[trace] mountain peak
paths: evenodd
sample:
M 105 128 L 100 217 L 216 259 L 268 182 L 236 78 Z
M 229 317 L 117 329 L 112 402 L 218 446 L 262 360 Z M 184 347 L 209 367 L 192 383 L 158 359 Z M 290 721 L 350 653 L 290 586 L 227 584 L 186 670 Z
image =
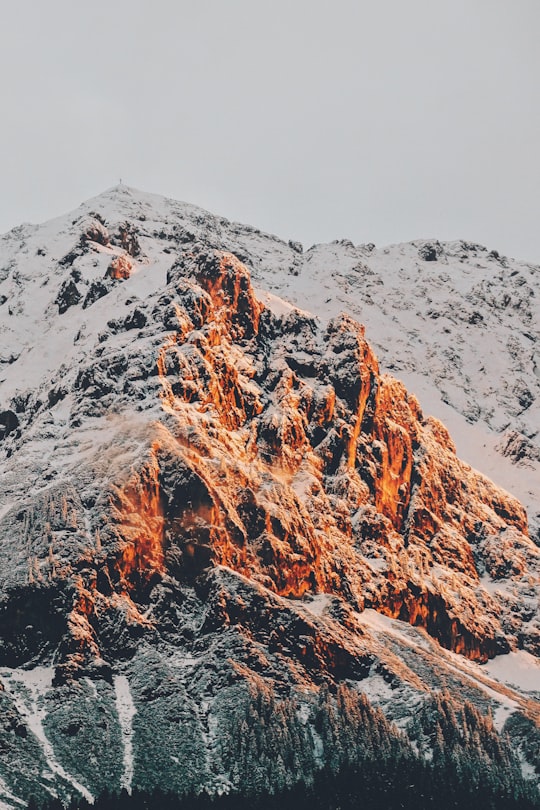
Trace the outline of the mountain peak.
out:
M 536 387 L 518 347 L 525 340 L 536 346 L 536 314 L 529 301 L 535 273 L 474 246 L 412 243 L 381 250 L 340 241 L 308 251 L 185 204 L 119 187 L 100 194 L 70 215 L 3 241 L 0 277 L 1 361 L 0 368 L 0 680 L 6 723 L 1 729 L 0 794 L 9 806 L 10 796 L 81 793 L 88 797 L 109 786 L 214 791 L 251 789 L 250 762 L 274 737 L 276 716 L 303 751 L 301 763 L 291 752 L 277 772 L 268 757 L 257 772 L 270 791 L 313 776 L 323 765 L 339 768 L 347 762 L 347 746 L 336 748 L 335 736 L 347 738 L 361 701 L 380 710 L 379 723 L 393 739 L 395 721 L 407 736 L 407 756 L 436 759 L 437 733 L 432 717 L 446 716 L 440 693 L 454 707 L 457 738 L 479 740 L 474 756 L 499 768 L 490 752 L 503 726 L 530 772 L 534 762 L 538 701 L 531 683 L 540 651 L 538 600 L 540 554 L 522 504 L 460 459 L 447 429 L 387 367 L 400 364 L 417 377 L 421 360 L 436 371 L 432 389 L 453 397 L 475 385 L 477 410 L 457 397 L 462 416 L 473 421 L 483 443 L 505 409 L 525 432 L 534 412 Z M 497 347 L 501 334 L 514 372 L 501 399 L 488 399 L 480 359 L 491 370 L 490 346 L 468 348 L 474 360 L 463 366 L 466 340 L 489 334 Z M 385 344 L 386 372 L 369 341 L 372 334 Z M 516 780 L 517 760 L 500 779 Z M 516 662 L 520 675 L 507 674 L 508 661 Z M 184 760 L 200 763 L 195 769 L 177 767 Z M 244 742 L 249 727 L 260 743 Z

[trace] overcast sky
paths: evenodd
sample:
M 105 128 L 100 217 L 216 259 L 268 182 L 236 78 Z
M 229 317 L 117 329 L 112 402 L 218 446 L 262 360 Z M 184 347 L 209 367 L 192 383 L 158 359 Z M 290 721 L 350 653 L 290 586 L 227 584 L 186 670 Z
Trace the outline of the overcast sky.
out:
M 1 122 L 0 129 L 0 232 L 24 221 L 39 221 L 63 213 L 118 182 L 177 198 L 306 244 L 343 237 L 382 244 L 419 238 L 469 238 L 516 257 L 540 262 L 539 196 L 540 192 L 540 0 L 246 0 L 43 0 L 3 2 L 0 41 Z

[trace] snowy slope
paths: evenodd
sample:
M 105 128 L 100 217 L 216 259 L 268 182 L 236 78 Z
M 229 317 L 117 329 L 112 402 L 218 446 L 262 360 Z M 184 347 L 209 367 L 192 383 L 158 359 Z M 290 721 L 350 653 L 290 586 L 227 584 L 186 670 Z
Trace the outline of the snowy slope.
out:
M 521 498 L 535 518 L 540 509 L 540 267 L 502 257 L 478 245 L 460 242 L 446 244 L 415 242 L 380 249 L 343 242 L 314 246 L 303 255 L 299 274 L 276 275 L 271 267 L 261 272 L 261 281 L 268 289 L 327 319 L 343 309 L 362 322 L 383 366 L 416 393 L 424 407 L 449 426 L 461 457 Z
M 11 370 L 9 361 L 42 338 L 41 329 L 47 330 L 45 310 L 60 285 L 49 277 L 51 263 L 58 262 L 73 249 L 82 222 L 96 212 L 111 222 L 133 221 L 139 230 L 142 255 L 136 262 L 137 274 L 132 280 L 133 294 L 142 298 L 162 283 L 174 249 L 193 236 L 232 251 L 250 267 L 256 288 L 288 300 L 326 320 L 344 310 L 362 322 L 383 366 L 417 394 L 425 410 L 440 418 L 450 429 L 462 458 L 520 498 L 536 525 L 540 499 L 540 269 L 470 243 L 415 242 L 378 249 L 371 245 L 355 246 L 347 240 L 314 246 L 304 253 L 301 246 L 215 216 L 193 206 L 119 186 L 82 205 L 77 211 L 40 226 L 24 225 L 3 236 L 1 244 L 0 291 L 1 310 L 0 405 L 19 387 L 69 360 L 73 338 L 81 326 L 79 317 L 65 317 L 61 331 L 47 337 L 46 354 L 34 348 Z M 82 266 L 86 280 L 100 277 L 112 255 L 125 252 L 114 245 L 84 259 Z M 79 340 L 82 346 L 92 340 L 92 318 L 86 318 Z M 117 299 L 110 295 L 103 304 L 112 318 Z

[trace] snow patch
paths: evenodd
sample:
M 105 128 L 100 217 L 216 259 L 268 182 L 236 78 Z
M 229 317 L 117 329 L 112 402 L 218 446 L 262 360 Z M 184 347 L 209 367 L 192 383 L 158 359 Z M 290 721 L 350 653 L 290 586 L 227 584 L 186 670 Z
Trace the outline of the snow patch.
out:
M 260 302 L 264 304 L 266 308 L 270 310 L 275 316 L 280 317 L 286 316 L 295 311 L 300 311 L 296 306 L 273 294 L 264 290 L 258 288 L 254 288 L 255 295 Z
M 170 662 L 175 666 L 181 668 L 195 667 L 203 660 L 202 656 L 195 657 L 187 653 L 182 652 L 176 654 L 171 657 Z
M 369 699 L 370 703 L 376 706 L 380 706 L 392 701 L 395 697 L 394 691 L 384 679 L 382 675 L 376 673 L 369 676 L 358 683 L 358 689 Z
M 528 762 L 524 758 L 520 750 L 518 754 L 521 770 L 524 778 L 530 780 L 536 780 L 538 777 L 535 768 Z
M 317 616 L 322 616 L 334 599 L 334 595 L 321 593 L 323 594 L 318 594 L 312 597 L 309 601 L 303 602 L 303 606 L 312 613 Z
M 528 652 L 524 651 L 517 651 L 496 657 L 483 665 L 483 669 L 487 670 L 490 676 L 501 682 L 525 692 L 540 692 L 540 661 Z
M 116 706 L 122 734 L 124 752 L 123 757 L 124 770 L 121 779 L 120 787 L 125 789 L 131 794 L 131 789 L 134 771 L 133 746 L 133 718 L 136 713 L 136 711 L 127 677 L 123 675 L 117 675 L 114 679 L 114 684 L 116 699 Z
M 6 514 L 14 507 L 14 503 L 10 502 L 2 506 L 0 506 L 0 519 Z
M 521 693 L 507 694 L 507 687 L 501 687 L 490 669 L 486 670 L 492 662 L 481 665 L 449 650 L 439 647 L 436 642 L 426 636 L 425 631 L 398 620 L 392 619 L 371 609 L 366 609 L 362 614 L 356 614 L 359 621 L 375 633 L 389 635 L 410 648 L 418 648 L 422 647 L 427 650 L 433 652 L 435 648 L 438 656 L 443 659 L 444 665 L 447 669 L 456 673 L 461 679 L 466 678 L 496 704 L 493 715 L 494 724 L 497 730 L 501 730 L 509 716 L 520 708 L 519 698 Z M 360 687 L 370 698 L 369 689 L 369 680 L 360 682 Z
M 407 623 L 388 617 L 372 609 L 367 609 L 360 613 L 355 614 L 359 621 L 377 634 L 380 633 L 388 634 L 399 639 L 403 643 L 407 646 L 416 646 L 431 649 L 432 643 L 423 630 L 412 626 Z

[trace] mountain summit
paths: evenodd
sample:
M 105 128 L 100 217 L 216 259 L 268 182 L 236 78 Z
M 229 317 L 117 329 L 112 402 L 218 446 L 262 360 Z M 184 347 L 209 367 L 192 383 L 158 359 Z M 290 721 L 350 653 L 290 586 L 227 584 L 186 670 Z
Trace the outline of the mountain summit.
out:
M 535 512 L 459 458 L 448 430 L 399 379 L 382 372 L 369 340 L 385 342 L 384 365 L 416 375 L 429 394 L 443 391 L 465 436 L 474 428 L 488 464 L 499 445 L 501 467 L 533 505 L 538 486 L 536 356 L 539 314 L 532 307 L 538 270 L 464 243 L 417 242 L 380 251 L 345 241 L 304 249 L 186 205 L 118 186 L 52 223 L 16 228 L 0 243 L 0 701 L 0 799 L 10 808 L 31 796 L 79 794 L 90 800 L 106 788 L 258 793 L 311 782 L 319 770 L 353 765 L 383 749 L 438 767 L 454 767 L 456 779 L 479 779 L 478 786 L 524 796 L 534 782 L 538 759 L 540 622 Z M 505 373 L 512 357 L 512 374 L 500 388 L 492 376 L 496 365 Z M 351 316 L 365 313 L 373 334 Z M 479 349 L 475 337 L 486 334 L 492 343 Z

